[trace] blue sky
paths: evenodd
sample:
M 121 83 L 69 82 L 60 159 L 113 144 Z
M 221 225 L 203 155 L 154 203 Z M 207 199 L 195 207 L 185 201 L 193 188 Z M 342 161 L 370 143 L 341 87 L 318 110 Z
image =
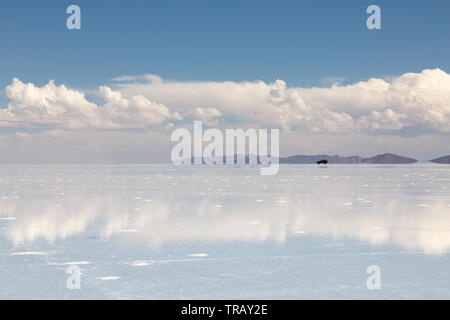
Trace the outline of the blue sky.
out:
M 190 126 L 194 120 L 201 120 L 209 127 L 280 128 L 281 154 L 334 154 L 371 156 L 386 152 L 398 153 L 426 160 L 449 153 L 450 117 L 450 2 L 446 0 L 417 1 L 397 0 L 288 1 L 244 0 L 131 0 L 127 1 L 99 0 L 31 0 L 0 1 L 0 149 L 4 150 L 0 163 L 75 162 L 91 163 L 168 161 L 172 144 L 169 133 L 177 126 Z M 73 3 L 81 7 L 82 30 L 67 30 L 67 7 Z M 366 8 L 373 3 L 381 8 L 381 30 L 368 30 Z M 112 80 L 126 74 L 128 81 Z
M 121 74 L 157 74 L 167 79 L 232 81 L 257 80 L 272 81 L 280 77 L 291 85 L 307 86 L 328 84 L 322 79 L 340 77 L 352 82 L 373 77 L 395 76 L 408 72 L 419 72 L 425 68 L 449 69 L 449 61 L 450 2 L 446 0 L 418 1 L 363 1 L 359 0 L 333 1 L 267 1 L 263 0 L 231 1 L 206 0 L 176 1 L 169 0 L 93 1 L 30 1 L 17 0 L 0 2 L 0 37 L 3 48 L 0 52 L 0 87 L 4 88 L 15 77 L 42 85 L 50 79 L 76 87 L 93 87 Z M 66 9 L 69 4 L 78 4 L 82 10 L 82 31 L 70 31 L 65 28 Z M 365 27 L 366 9 L 369 4 L 378 4 L 382 10 L 382 30 L 370 31 Z

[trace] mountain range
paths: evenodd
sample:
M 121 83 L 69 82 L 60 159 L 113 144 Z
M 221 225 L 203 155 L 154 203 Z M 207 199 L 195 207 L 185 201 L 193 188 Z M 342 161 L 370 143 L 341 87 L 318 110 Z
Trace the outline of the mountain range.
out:
M 354 155 L 355 156 L 325 155 L 295 155 L 287 157 L 283 157 L 279 158 L 279 164 L 314 164 L 321 160 L 327 160 L 329 164 L 410 164 L 418 162 L 418 160 L 403 156 L 389 153 L 382 154 L 367 158 Z M 248 163 L 250 159 L 257 160 L 260 164 L 259 157 L 252 155 L 248 156 L 238 155 L 234 155 L 234 157 L 232 156 L 233 161 L 236 165 L 238 158 Z M 444 164 L 450 164 L 450 155 L 432 160 L 429 162 Z M 226 156 L 223 157 L 223 162 L 226 163 Z M 191 163 L 194 163 L 194 157 L 191 158 Z M 204 165 L 206 161 L 202 161 Z
M 321 160 L 327 160 L 331 164 L 358 164 L 362 163 L 373 164 L 408 164 L 417 162 L 417 160 L 415 159 L 397 155 L 388 153 L 383 154 L 368 158 L 363 158 L 359 156 L 345 156 L 335 155 L 331 156 L 327 155 L 298 155 L 292 156 L 285 158 L 280 158 L 280 163 L 293 164 L 311 164 Z
M 436 159 L 430 160 L 430 162 L 442 164 L 450 164 L 450 155 L 446 155 L 448 156 L 444 156 Z

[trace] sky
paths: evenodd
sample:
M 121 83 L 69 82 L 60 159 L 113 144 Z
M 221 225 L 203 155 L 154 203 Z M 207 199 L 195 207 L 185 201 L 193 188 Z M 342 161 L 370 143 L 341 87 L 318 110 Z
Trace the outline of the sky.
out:
M 235 127 L 280 128 L 281 155 L 320 153 L 369 156 L 386 152 L 398 153 L 426 160 L 450 153 L 450 82 L 449 67 L 450 3 L 446 0 L 416 1 L 356 1 L 265 1 L 175 0 L 153 1 L 136 0 L 124 1 L 28 1 L 17 0 L 0 2 L 0 147 L 4 151 L 0 163 L 121 163 L 166 162 L 170 160 L 170 132 L 177 127 L 189 127 L 194 120 L 202 120 L 206 126 L 222 128 Z M 373 3 L 381 8 L 381 30 L 370 30 L 366 27 L 367 7 Z M 73 3 L 81 7 L 81 30 L 67 30 L 67 7 Z

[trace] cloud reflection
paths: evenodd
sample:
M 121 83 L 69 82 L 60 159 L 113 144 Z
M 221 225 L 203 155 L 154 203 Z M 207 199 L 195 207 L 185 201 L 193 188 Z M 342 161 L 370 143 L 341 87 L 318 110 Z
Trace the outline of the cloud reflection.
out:
M 139 241 L 152 246 L 157 246 L 172 242 L 197 241 L 267 241 L 284 242 L 290 237 L 302 235 L 330 236 L 336 239 L 347 239 L 363 241 L 373 245 L 394 244 L 409 250 L 416 250 L 432 254 L 445 253 L 450 247 L 450 219 L 448 202 L 438 199 L 424 203 L 403 199 L 351 199 L 335 196 L 319 197 L 313 190 L 308 193 L 283 192 L 279 194 L 229 194 L 225 183 L 222 191 L 208 196 L 195 193 L 180 193 L 169 196 L 168 193 L 153 194 L 151 199 L 144 194 L 89 194 L 49 195 L 45 197 L 0 198 L 1 209 L 0 216 L 5 218 L 7 238 L 16 246 L 42 239 L 52 243 L 58 240 L 67 240 L 75 236 L 98 236 L 110 239 L 116 238 L 126 241 Z

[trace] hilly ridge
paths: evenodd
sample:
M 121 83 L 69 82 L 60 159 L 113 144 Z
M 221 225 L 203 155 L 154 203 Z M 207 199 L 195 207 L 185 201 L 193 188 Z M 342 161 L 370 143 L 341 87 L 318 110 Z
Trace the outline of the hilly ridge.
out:
M 327 160 L 331 164 L 358 164 L 362 163 L 369 164 L 408 164 L 417 162 L 416 159 L 406 157 L 389 153 L 383 154 L 368 158 L 363 158 L 359 156 L 345 156 L 335 155 L 331 156 L 327 155 L 297 155 L 284 158 L 280 158 L 280 163 L 289 164 L 312 164 L 318 161 L 323 160 Z
M 444 156 L 436 159 L 430 160 L 430 162 L 441 164 L 450 164 L 450 155 L 446 155 L 448 156 Z

